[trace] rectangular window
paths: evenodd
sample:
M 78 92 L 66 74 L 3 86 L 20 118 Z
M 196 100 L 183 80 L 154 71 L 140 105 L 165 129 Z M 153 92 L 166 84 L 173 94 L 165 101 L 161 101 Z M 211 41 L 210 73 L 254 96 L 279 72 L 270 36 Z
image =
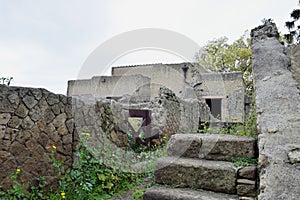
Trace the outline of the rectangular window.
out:
M 221 119 L 222 115 L 221 116 L 222 112 L 222 99 L 216 98 L 209 98 L 205 99 L 206 103 L 209 107 L 212 114 L 215 118 Z

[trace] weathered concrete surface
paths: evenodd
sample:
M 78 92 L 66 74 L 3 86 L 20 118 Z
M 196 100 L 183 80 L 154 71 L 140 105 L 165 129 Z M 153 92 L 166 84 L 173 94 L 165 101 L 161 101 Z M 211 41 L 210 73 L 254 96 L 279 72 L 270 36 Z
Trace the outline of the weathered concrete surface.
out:
M 256 107 L 259 136 L 260 193 L 259 198 L 268 200 L 271 199 L 300 199 L 300 171 L 297 167 L 297 164 L 291 163 L 288 157 L 289 153 L 294 151 L 300 147 L 300 103 L 299 94 L 296 86 L 296 82 L 293 78 L 292 73 L 287 69 L 290 65 L 290 60 L 285 53 L 285 47 L 278 41 L 278 32 L 275 24 L 270 22 L 251 31 L 252 40 L 253 68 L 256 92 L 255 101 L 256 99 Z
M 168 144 L 167 151 L 169 156 L 176 156 L 194 158 L 198 158 L 210 160 L 230 161 L 234 158 L 242 157 L 245 158 L 255 158 L 257 154 L 256 140 L 253 138 L 241 136 L 236 136 L 220 134 L 174 134 L 171 138 Z
M 237 169 L 234 167 L 233 163 L 221 161 L 217 161 L 199 160 L 187 158 L 165 157 L 158 160 L 156 165 L 155 174 L 155 181 L 158 183 L 170 185 L 178 185 L 181 187 L 187 187 L 203 189 L 219 192 L 223 192 L 231 194 L 237 193 L 236 192 Z
M 144 193 L 143 200 L 239 200 L 238 196 L 234 195 L 224 194 L 211 192 L 209 191 L 197 191 L 189 189 L 177 188 L 173 188 L 162 186 L 157 186 L 149 189 Z

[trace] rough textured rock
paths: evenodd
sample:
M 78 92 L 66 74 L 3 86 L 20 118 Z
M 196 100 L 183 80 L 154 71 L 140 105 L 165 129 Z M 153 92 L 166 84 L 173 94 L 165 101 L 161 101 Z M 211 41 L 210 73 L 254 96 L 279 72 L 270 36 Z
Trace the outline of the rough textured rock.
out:
M 289 161 L 288 154 L 294 149 L 300 148 L 300 139 L 299 135 L 300 129 L 300 105 L 299 92 L 296 86 L 296 82 L 288 68 L 290 67 L 290 59 L 287 57 L 285 47 L 279 42 L 277 29 L 275 23 L 268 23 L 251 31 L 252 41 L 253 69 L 256 92 L 255 98 L 256 102 L 257 121 L 259 133 L 259 144 L 260 188 L 260 199 L 298 199 L 300 196 L 300 170 Z
M 255 180 L 257 176 L 257 168 L 254 164 L 253 166 L 250 166 L 244 167 L 238 170 L 238 176 L 242 178 L 253 180 Z
M 288 54 L 291 59 L 291 65 L 290 69 L 294 78 L 297 82 L 297 86 L 299 91 L 300 89 L 300 45 L 298 44 L 299 45 L 294 45 L 290 46 L 287 50 Z
M 238 184 L 237 187 L 237 194 L 240 196 L 249 196 L 253 197 L 257 196 L 257 191 L 256 186 L 252 184 L 253 185 L 247 184 Z
M 239 200 L 238 196 L 234 195 L 225 194 L 217 193 L 206 191 L 197 191 L 189 189 L 175 188 L 171 188 L 163 186 L 159 186 L 158 188 L 157 186 L 149 189 L 144 193 L 143 200 Z
M 237 170 L 232 163 L 228 162 L 220 161 L 216 161 L 198 160 L 187 158 L 165 157 L 158 160 L 156 165 L 155 174 L 155 180 L 157 183 L 173 185 L 173 184 L 178 185 L 181 187 L 187 187 L 203 189 L 219 192 L 231 193 L 232 194 L 236 193 L 236 182 Z
M 253 138 L 240 136 L 236 136 L 220 134 L 177 134 L 172 136 L 169 142 L 167 147 L 168 155 L 173 156 L 187 157 L 194 158 L 198 158 L 210 160 L 217 160 L 230 161 L 234 158 L 240 157 L 249 158 L 255 158 L 257 154 L 256 140 Z
M 294 149 L 292 150 L 288 153 L 288 157 L 290 161 L 292 164 L 299 163 L 300 163 L 300 149 Z
M 18 181 L 22 183 L 29 183 L 28 185 L 34 184 L 34 180 L 38 176 L 50 177 L 51 176 L 55 177 L 56 172 L 53 170 L 52 161 L 50 157 L 49 152 L 53 150 L 53 145 L 57 147 L 56 156 L 64 161 L 71 160 L 71 162 L 64 162 L 65 169 L 71 167 L 73 155 L 73 148 L 69 146 L 73 141 L 74 130 L 69 123 L 70 131 L 66 128 L 66 120 L 70 120 L 72 116 L 67 117 L 67 113 L 61 113 L 64 107 L 71 106 L 72 102 L 63 101 L 59 113 L 56 106 L 53 113 L 49 105 L 59 103 L 59 99 L 64 99 L 58 95 L 49 92 L 43 89 L 12 87 L 8 87 L 4 85 L 0 85 L 0 95 L 1 99 L 0 106 L 0 178 L 0 184 L 4 189 L 8 189 L 11 185 L 12 181 L 10 177 L 18 167 L 21 171 Z M 54 177 L 51 184 L 55 184 Z

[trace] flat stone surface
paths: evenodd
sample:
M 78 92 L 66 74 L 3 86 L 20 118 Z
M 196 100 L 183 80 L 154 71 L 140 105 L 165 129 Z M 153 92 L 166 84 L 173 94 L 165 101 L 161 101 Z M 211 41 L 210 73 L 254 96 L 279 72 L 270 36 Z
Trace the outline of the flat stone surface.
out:
M 171 138 L 168 144 L 167 151 L 169 156 L 185 157 L 194 158 L 198 158 L 210 160 L 217 160 L 230 161 L 234 158 L 240 157 L 249 158 L 255 158 L 257 154 L 257 149 L 256 140 L 250 137 L 238 136 L 219 134 L 174 134 Z
M 237 170 L 232 163 L 223 161 L 212 161 L 196 159 L 186 158 L 168 157 L 164 157 L 157 160 L 157 163 L 155 171 L 155 180 L 157 183 L 171 185 L 178 185 L 181 187 L 189 187 L 209 190 L 219 192 L 231 193 L 232 194 L 236 193 L 236 184 Z
M 149 189 L 144 193 L 143 200 L 237 200 L 239 199 L 237 195 L 232 195 L 220 193 L 216 193 L 208 191 L 197 191 L 189 189 L 177 188 L 173 188 L 162 186 L 157 186 Z
M 246 179 L 238 179 L 237 182 L 239 184 L 255 185 L 257 183 L 255 181 Z

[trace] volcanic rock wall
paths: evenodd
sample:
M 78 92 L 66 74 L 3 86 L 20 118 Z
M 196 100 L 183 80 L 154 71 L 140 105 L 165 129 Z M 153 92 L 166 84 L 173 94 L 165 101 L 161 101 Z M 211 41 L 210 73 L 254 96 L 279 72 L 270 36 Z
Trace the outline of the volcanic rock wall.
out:
M 0 84 L 0 185 L 5 189 L 11 186 L 11 175 L 15 173 L 16 169 L 20 169 L 19 180 L 22 183 L 32 183 L 36 177 L 43 176 L 50 186 L 55 180 L 56 170 L 52 165 L 53 161 L 50 154 L 54 153 L 55 159 L 59 161 L 63 161 L 63 165 L 65 169 L 71 166 L 73 162 L 74 126 L 74 121 L 72 115 L 72 106 L 71 99 L 63 95 L 57 95 L 43 89 L 39 89 L 16 87 L 8 87 Z

